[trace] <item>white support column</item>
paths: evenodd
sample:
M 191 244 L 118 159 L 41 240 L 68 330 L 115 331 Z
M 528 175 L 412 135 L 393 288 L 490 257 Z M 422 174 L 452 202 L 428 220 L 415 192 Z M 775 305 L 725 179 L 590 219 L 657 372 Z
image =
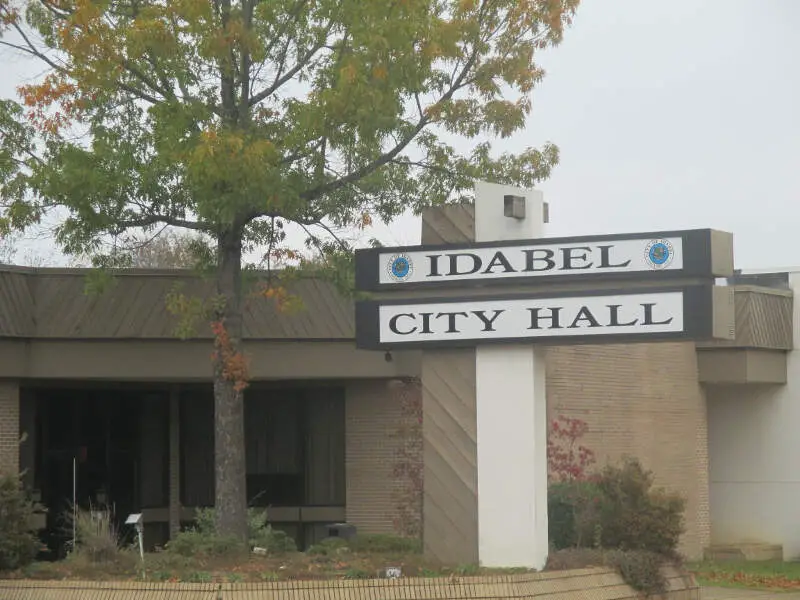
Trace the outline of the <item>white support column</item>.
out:
M 545 360 L 543 349 L 532 345 L 478 345 L 476 353 L 478 510 L 479 560 L 483 567 L 523 567 L 541 569 L 546 563 L 548 551 Z M 479 182 L 475 188 L 475 240 L 481 242 L 544 237 L 544 205 L 542 192 Z M 525 217 L 521 219 L 504 216 L 504 195 L 524 196 L 525 200 Z

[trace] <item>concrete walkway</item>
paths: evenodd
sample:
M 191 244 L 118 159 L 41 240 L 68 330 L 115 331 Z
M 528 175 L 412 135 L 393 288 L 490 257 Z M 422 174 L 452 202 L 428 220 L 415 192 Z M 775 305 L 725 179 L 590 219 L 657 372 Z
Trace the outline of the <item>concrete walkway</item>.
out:
M 770 598 L 776 598 L 782 600 L 800 600 L 800 592 L 791 592 L 765 591 L 731 588 L 712 588 L 704 587 L 701 594 L 702 600 L 766 600 Z

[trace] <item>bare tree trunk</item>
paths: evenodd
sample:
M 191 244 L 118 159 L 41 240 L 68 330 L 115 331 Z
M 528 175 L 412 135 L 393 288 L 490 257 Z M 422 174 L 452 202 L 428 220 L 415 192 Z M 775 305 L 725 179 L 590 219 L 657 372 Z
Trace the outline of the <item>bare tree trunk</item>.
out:
M 221 301 L 214 326 L 216 335 L 214 361 L 215 447 L 215 492 L 216 526 L 218 534 L 237 537 L 244 543 L 247 537 L 246 463 L 245 458 L 243 391 L 247 379 L 241 347 L 242 333 L 242 247 L 240 231 L 232 230 L 219 236 L 217 277 L 217 290 Z

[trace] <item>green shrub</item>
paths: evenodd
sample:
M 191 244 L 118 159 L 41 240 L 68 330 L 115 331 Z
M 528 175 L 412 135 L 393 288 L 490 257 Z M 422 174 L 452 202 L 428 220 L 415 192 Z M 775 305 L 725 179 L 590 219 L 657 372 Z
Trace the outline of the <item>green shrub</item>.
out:
M 580 569 L 591 567 L 607 567 L 615 569 L 627 584 L 634 589 L 649 595 L 657 595 L 662 594 L 666 591 L 667 583 L 662 571 L 662 567 L 672 561 L 657 553 L 639 550 L 628 551 L 616 550 L 606 550 L 591 548 L 571 548 L 552 552 L 548 555 L 547 570 L 557 570 Z
M 338 554 L 349 549 L 348 540 L 337 537 L 330 537 L 322 540 L 308 548 L 307 554 L 318 556 L 328 556 Z
M 641 550 L 622 551 L 617 550 L 606 552 L 606 565 L 615 569 L 629 586 L 638 591 L 650 595 L 661 595 L 667 592 L 667 581 L 661 569 L 665 564 L 665 558 L 662 554 Z
M 670 556 L 675 554 L 683 528 L 683 515 L 685 503 L 681 497 L 653 487 L 653 475 L 634 459 L 626 459 L 618 466 L 607 466 L 595 479 L 582 481 L 576 480 L 553 483 L 548 488 L 548 512 L 550 541 L 554 549 L 600 547 L 609 549 L 644 550 Z
M 477 575 L 480 571 L 480 566 L 476 564 L 464 564 L 456 567 L 454 570 L 455 573 L 462 576 L 472 576 Z
M 408 537 L 384 534 L 374 534 L 372 535 L 359 535 L 347 542 L 348 547 L 355 552 L 371 553 L 376 554 L 418 554 L 422 552 L 422 540 L 416 537 Z
M 22 569 L 23 576 L 27 579 L 35 579 L 46 580 L 59 579 L 63 577 L 63 573 L 59 568 L 59 564 L 55 562 L 46 561 L 48 562 L 33 562 L 29 564 Z
M 7 570 L 13 570 L 28 565 L 34 560 L 39 547 L 39 543 L 31 525 L 34 507 L 26 495 L 20 481 L 19 477 L 11 475 L 0 475 L 0 571 Z
M 183 556 L 217 556 L 233 554 L 243 551 L 242 545 L 238 539 L 234 537 L 217 535 L 214 508 L 202 508 L 197 511 L 194 527 L 181 532 L 167 544 L 166 551 Z M 269 554 L 279 554 L 296 551 L 296 544 L 285 532 L 274 530 L 267 521 L 267 513 L 264 509 L 250 508 L 248 512 L 248 548 L 258 547 L 266 549 Z
M 186 557 L 192 557 L 196 556 L 205 557 L 226 555 L 244 551 L 240 542 L 236 537 L 220 536 L 195 529 L 189 529 L 178 533 L 173 539 L 168 542 L 165 549 L 167 553 L 171 553 Z
M 152 580 L 165 581 L 196 568 L 198 563 L 193 556 L 191 557 L 180 555 L 176 552 L 155 552 L 157 553 L 148 554 L 145 561 L 146 575 Z
M 664 593 L 666 583 L 661 569 L 667 563 L 677 561 L 677 548 L 683 529 L 684 500 L 679 496 L 653 487 L 653 474 L 642 467 L 637 459 L 626 458 L 617 466 L 608 466 L 590 481 L 571 480 L 551 484 L 548 490 L 548 511 L 550 540 L 554 550 L 548 560 L 548 568 L 578 568 L 603 565 L 616 569 L 632 589 L 651 595 Z
M 204 571 L 193 571 L 186 575 L 186 577 L 181 579 L 183 582 L 192 583 L 207 583 L 211 582 L 213 578 L 211 573 Z
M 685 502 L 680 496 L 653 487 L 653 474 L 642 467 L 638 460 L 627 458 L 618 466 L 608 466 L 601 472 L 598 483 L 602 499 L 600 509 L 601 545 L 606 548 L 629 550 L 644 550 L 668 556 L 674 556 L 684 527 L 683 517 Z
M 591 547 L 597 545 L 597 538 L 600 525 L 599 521 L 601 500 L 601 491 L 596 482 L 573 480 L 554 483 L 548 487 L 548 522 L 550 543 L 556 550 L 578 547 Z
M 346 579 L 368 579 L 373 576 L 367 571 L 362 569 L 356 568 L 350 568 L 345 572 L 344 577 Z
M 566 548 L 559 550 L 552 550 L 548 553 L 546 570 L 550 571 L 571 570 L 582 569 L 590 567 L 599 567 L 606 566 L 605 554 L 603 550 L 594 548 Z
M 215 533 L 216 529 L 215 522 L 215 508 L 198 508 L 196 511 L 194 525 L 194 530 L 200 532 L 200 533 L 211 534 Z
M 273 529 L 266 519 L 268 519 L 266 510 L 252 508 L 248 510 L 248 531 L 249 543 L 251 547 L 257 547 L 265 549 L 269 554 L 276 555 L 298 551 L 295 542 L 288 534 L 283 531 Z
M 419 538 L 399 536 L 386 534 L 375 534 L 373 535 L 360 535 L 350 539 L 335 537 L 328 537 L 313 545 L 307 550 L 307 554 L 322 556 L 337 554 L 347 550 L 359 553 L 382 554 L 418 554 L 422 552 L 422 544 Z

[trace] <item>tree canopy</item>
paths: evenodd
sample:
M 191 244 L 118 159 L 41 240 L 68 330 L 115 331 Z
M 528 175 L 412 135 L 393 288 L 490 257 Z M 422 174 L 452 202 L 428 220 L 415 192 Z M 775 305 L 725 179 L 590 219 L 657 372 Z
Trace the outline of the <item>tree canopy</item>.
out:
M 347 256 L 350 250 L 337 231 L 368 226 L 375 218 L 387 222 L 409 209 L 469 198 L 475 178 L 528 187 L 547 177 L 559 156 L 551 143 L 515 154 L 494 151 L 491 138 L 507 138 L 522 129 L 532 108 L 531 91 L 544 75 L 535 59 L 539 51 L 560 42 L 580 0 L 0 0 L 0 45 L 36 59 L 47 71 L 38 81 L 19 86 L 19 99 L 0 99 L 0 230 L 26 229 L 54 210 L 63 216 L 55 231 L 55 240 L 67 254 L 93 255 L 98 266 L 130 265 L 130 256 L 102 243 L 133 231 L 151 234 L 167 226 L 203 233 L 214 243 L 219 302 L 215 304 L 216 492 L 221 531 L 244 535 L 244 446 L 237 438 L 241 432 L 241 382 L 231 375 L 241 339 L 241 252 L 260 247 L 268 257 L 285 257 L 298 249 L 286 246 L 289 227 L 303 232 L 306 246 L 324 255 Z

